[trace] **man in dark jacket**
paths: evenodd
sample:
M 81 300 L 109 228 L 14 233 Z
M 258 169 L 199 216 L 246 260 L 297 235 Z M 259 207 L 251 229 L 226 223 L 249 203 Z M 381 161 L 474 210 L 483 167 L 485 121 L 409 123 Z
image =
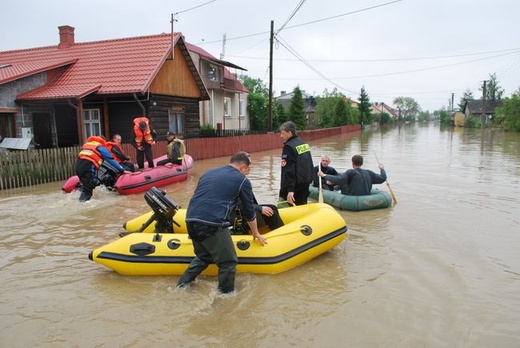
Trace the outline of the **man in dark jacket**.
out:
M 379 163 L 380 174 L 377 174 L 370 170 L 361 169 L 363 162 L 363 157 L 360 155 L 354 155 L 351 160 L 353 169 L 348 169 L 345 173 L 338 175 L 327 175 L 319 170 L 318 175 L 322 177 L 322 178 L 335 184 L 340 185 L 342 194 L 347 195 L 357 196 L 370 195 L 373 184 L 380 184 L 386 182 L 387 176 L 383 164 Z
M 309 186 L 312 181 L 313 175 L 313 163 L 309 144 L 306 143 L 297 136 L 296 127 L 293 122 L 289 121 L 280 126 L 281 137 L 284 141 L 284 144 L 281 159 L 281 184 L 279 196 L 282 201 L 286 200 L 289 205 L 302 205 L 307 204 L 307 199 L 309 195 Z
M 330 156 L 326 154 L 322 154 L 320 161 L 320 165 L 314 167 L 313 187 L 319 187 L 319 178 L 317 172 L 321 169 L 322 172 L 328 175 L 339 175 L 335 168 L 329 165 L 331 164 Z M 330 182 L 325 181 L 327 180 L 322 180 L 322 188 L 327 189 L 333 191 L 335 185 Z
M 186 214 L 186 226 L 194 247 L 195 257 L 177 283 L 177 287 L 184 287 L 194 281 L 199 274 L 207 268 L 209 264 L 214 263 L 218 266 L 218 288 L 221 293 L 228 293 L 234 291 L 235 274 L 238 260 L 229 229 L 230 223 L 229 219 L 231 211 L 235 208 L 240 199 L 243 203 L 243 212 L 254 237 L 263 246 L 267 240 L 259 234 L 253 203 L 253 194 L 251 182 L 246 176 L 249 172 L 251 163 L 249 155 L 245 152 L 238 152 L 232 156 L 228 165 L 212 169 L 201 176 L 194 193 L 189 203 Z

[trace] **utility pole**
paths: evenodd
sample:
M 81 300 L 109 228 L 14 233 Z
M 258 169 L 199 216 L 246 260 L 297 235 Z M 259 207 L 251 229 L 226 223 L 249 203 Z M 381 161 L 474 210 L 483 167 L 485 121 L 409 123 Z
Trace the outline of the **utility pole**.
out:
M 454 108 L 454 93 L 452 93 L 451 98 L 451 110 L 453 114 Z
M 484 80 L 483 83 L 482 92 L 483 90 L 482 99 L 482 107 L 481 124 L 481 128 L 485 127 L 484 126 L 484 123 L 486 119 L 486 103 L 487 85 L 488 80 Z
M 272 103 L 273 95 L 273 52 L 274 30 L 274 22 L 272 19 L 270 27 L 270 45 L 269 68 L 269 89 L 268 112 L 268 131 L 272 131 L 273 125 L 273 107 Z

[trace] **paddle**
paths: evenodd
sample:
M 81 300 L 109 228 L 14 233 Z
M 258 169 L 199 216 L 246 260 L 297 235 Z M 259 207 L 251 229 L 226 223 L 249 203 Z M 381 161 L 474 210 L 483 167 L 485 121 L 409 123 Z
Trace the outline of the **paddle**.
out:
M 386 183 L 391 195 L 395 205 L 396 204 L 398 203 L 398 202 L 396 197 L 387 179 L 386 182 Z M 376 162 L 377 161 L 379 165 L 380 163 L 378 157 L 374 149 L 373 151 L 376 158 Z
M 318 175 L 319 179 L 319 192 L 318 201 L 319 203 L 323 203 L 324 202 L 323 195 L 322 181 L 322 177 Z M 321 171 L 321 161 L 320 159 L 319 166 L 319 171 Z

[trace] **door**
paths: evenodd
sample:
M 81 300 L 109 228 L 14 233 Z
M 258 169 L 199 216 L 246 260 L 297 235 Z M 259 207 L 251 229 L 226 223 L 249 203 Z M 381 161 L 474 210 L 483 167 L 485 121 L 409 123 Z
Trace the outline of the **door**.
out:
M 33 129 L 35 148 L 40 149 L 49 148 L 53 147 L 52 141 L 51 118 L 50 113 L 32 113 L 33 123 Z

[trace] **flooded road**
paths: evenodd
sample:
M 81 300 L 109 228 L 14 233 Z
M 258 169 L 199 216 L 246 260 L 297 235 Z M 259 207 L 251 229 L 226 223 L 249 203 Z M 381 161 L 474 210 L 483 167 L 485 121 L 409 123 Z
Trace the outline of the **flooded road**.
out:
M 142 194 L 123 196 L 97 188 L 91 201 L 80 205 L 77 193 L 65 194 L 60 191 L 62 182 L 0 192 L 0 259 L 1 347 L 146 347 L 151 346 L 202 347 L 520 347 L 520 207 L 520 135 L 491 130 L 441 129 L 436 124 L 412 125 L 325 138 L 311 143 L 315 164 L 322 153 L 329 153 L 338 172 L 350 168 L 350 157 L 358 152 L 365 157 L 364 169 L 378 169 L 374 151 L 387 170 L 389 182 L 400 203 L 387 209 L 358 212 L 340 211 L 350 229 L 347 239 L 336 248 L 304 265 L 278 275 L 237 274 L 237 293 L 231 296 L 217 295 L 215 277 L 201 277 L 196 285 L 184 291 L 173 289 L 179 277 L 154 277 L 122 276 L 89 260 L 87 256 L 90 251 L 117 238 L 124 222 L 149 210 Z M 274 203 L 277 197 L 280 172 L 279 162 L 280 150 L 252 153 L 253 166 L 250 175 L 259 203 Z M 170 196 L 182 207 L 186 207 L 200 175 L 210 168 L 228 163 L 228 157 L 195 162 L 194 173 L 187 181 L 164 187 Z M 376 187 L 388 190 L 385 184 Z

